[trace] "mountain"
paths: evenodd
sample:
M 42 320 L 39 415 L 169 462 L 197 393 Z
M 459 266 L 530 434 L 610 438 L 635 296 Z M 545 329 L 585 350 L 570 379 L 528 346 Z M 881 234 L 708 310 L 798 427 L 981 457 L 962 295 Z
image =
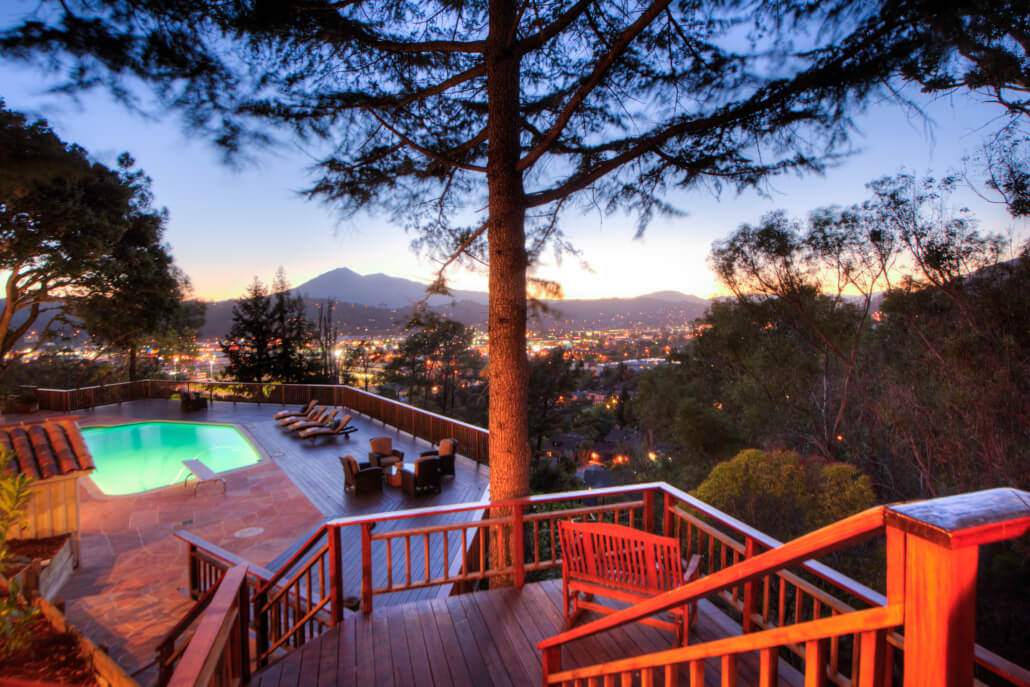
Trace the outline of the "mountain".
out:
M 361 275 L 347 268 L 338 268 L 318 276 L 296 287 L 294 291 L 304 297 L 309 318 L 316 321 L 318 309 L 328 298 L 335 301 L 334 321 L 341 333 L 348 338 L 401 332 L 411 313 L 411 306 L 425 297 L 425 284 L 383 274 Z M 674 291 L 661 291 L 640 297 L 620 299 L 572 299 L 556 301 L 540 301 L 531 306 L 529 328 L 535 331 L 554 332 L 577 330 L 677 327 L 700 317 L 708 306 L 708 300 Z M 455 291 L 452 296 L 434 296 L 430 301 L 431 308 L 444 316 L 486 331 L 488 294 L 476 291 Z M 225 337 L 230 329 L 234 299 L 207 303 L 205 323 L 198 335 L 203 339 Z
M 426 297 L 426 285 L 415 281 L 381 274 L 361 275 L 347 268 L 339 268 L 322 274 L 296 287 L 293 291 L 308 298 L 317 299 L 333 298 L 345 302 L 385 309 L 408 308 Z M 428 302 L 430 306 L 446 305 L 453 300 L 462 300 L 486 304 L 489 296 L 484 292 L 455 290 L 451 296 L 432 296 Z
M 410 316 L 410 310 L 403 308 L 381 308 L 352 303 L 335 301 L 334 323 L 343 336 L 356 338 L 368 335 L 398 332 L 402 330 L 404 324 Z M 205 323 L 197 336 L 202 339 L 224 338 L 231 328 L 234 299 L 208 303 L 205 315 Z M 325 298 L 316 298 L 305 297 L 306 313 L 309 320 L 317 321 L 318 309 L 324 305 Z

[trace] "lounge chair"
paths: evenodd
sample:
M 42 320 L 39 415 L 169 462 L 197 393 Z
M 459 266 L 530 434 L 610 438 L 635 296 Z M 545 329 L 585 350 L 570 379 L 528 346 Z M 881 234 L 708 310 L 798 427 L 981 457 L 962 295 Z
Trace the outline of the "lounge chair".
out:
M 303 439 L 311 438 L 313 446 L 317 437 L 322 436 L 333 437 L 341 435 L 348 439 L 351 433 L 358 431 L 358 428 L 349 424 L 352 418 L 352 415 L 346 415 L 334 421 L 331 425 L 324 427 L 309 427 L 299 432 L 298 436 Z
M 286 427 L 292 433 L 298 433 L 303 430 L 311 428 L 324 427 L 330 426 L 341 410 L 333 407 L 333 409 L 327 409 L 324 413 L 314 420 L 303 420 Z
M 389 437 L 378 437 L 370 439 L 369 463 L 372 465 L 386 468 L 395 463 L 403 462 L 404 454 L 402 451 L 392 448 L 392 439 Z
M 440 471 L 441 475 L 445 475 L 455 476 L 455 456 L 458 444 L 457 440 L 450 438 L 440 440 L 438 448 L 433 450 L 423 452 L 419 455 L 423 457 L 432 456 L 437 456 L 440 460 Z
M 287 418 L 295 418 L 304 417 L 316 406 L 317 402 L 314 398 L 298 410 L 283 410 L 276 413 L 272 418 L 277 421 Z
M 316 419 L 319 415 L 327 410 L 324 406 L 314 405 L 308 412 L 301 416 L 289 416 L 276 421 L 280 427 L 286 427 L 296 422 L 303 420 L 311 420 Z
M 440 492 L 440 458 L 432 456 L 416 458 L 413 472 L 406 469 L 401 470 L 402 488 L 409 497 L 431 492 L 436 493 Z
M 350 455 L 338 457 L 345 474 L 345 491 L 352 490 L 357 494 L 382 490 L 383 470 L 379 467 L 371 466 L 367 463 L 359 463 Z

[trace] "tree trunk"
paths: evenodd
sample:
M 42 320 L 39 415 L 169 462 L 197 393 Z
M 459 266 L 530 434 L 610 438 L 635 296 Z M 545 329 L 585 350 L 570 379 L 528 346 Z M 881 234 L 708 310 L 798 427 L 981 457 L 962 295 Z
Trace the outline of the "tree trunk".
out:
M 489 364 L 490 496 L 494 502 L 528 495 L 529 475 L 528 399 L 527 387 L 529 369 L 526 354 L 527 299 L 526 295 L 525 202 L 522 175 L 516 168 L 520 153 L 519 142 L 520 59 L 509 49 L 516 33 L 517 16 L 513 0 L 490 0 L 490 27 L 486 57 L 489 112 L 488 130 L 489 142 L 487 173 L 489 200 Z M 492 536 L 491 555 L 493 564 L 503 567 L 511 561 L 510 528 L 499 528 Z M 500 585 L 507 582 L 494 577 Z M 495 517 L 504 513 L 490 513 Z
M 128 371 L 129 381 L 136 381 L 137 375 L 137 349 L 136 345 L 130 345 L 128 349 L 129 358 L 128 365 Z

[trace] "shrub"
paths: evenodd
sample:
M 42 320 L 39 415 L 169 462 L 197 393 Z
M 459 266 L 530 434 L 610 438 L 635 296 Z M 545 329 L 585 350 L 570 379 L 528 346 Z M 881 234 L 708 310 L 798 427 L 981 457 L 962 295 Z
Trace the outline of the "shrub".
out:
M 869 477 L 847 463 L 831 463 L 820 460 L 803 461 L 795 452 L 750 449 L 742 451 L 730 460 L 717 464 L 695 493 L 698 498 L 757 528 L 786 541 L 874 505 L 874 495 Z
M 19 596 L 19 589 L 12 583 L 5 589 L 0 589 L 0 657 L 6 657 L 26 646 L 29 640 L 31 626 L 40 610 L 29 606 Z M 20 531 L 25 511 L 32 494 L 30 490 L 31 478 L 22 472 L 18 474 L 0 475 L 0 576 L 6 571 L 8 554 L 7 543 L 8 535 L 13 531 Z M 9 452 L 0 450 L 0 467 L 8 464 L 10 457 Z

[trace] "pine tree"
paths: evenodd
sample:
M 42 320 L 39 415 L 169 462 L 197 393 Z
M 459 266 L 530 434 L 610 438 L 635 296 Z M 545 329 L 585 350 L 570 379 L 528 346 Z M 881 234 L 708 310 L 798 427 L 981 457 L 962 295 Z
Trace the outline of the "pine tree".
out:
M 229 359 L 229 364 L 224 373 L 226 377 L 242 382 L 261 382 L 272 375 L 273 367 L 273 351 L 275 344 L 275 336 L 273 328 L 272 305 L 266 286 L 255 276 L 243 297 L 233 306 L 232 325 L 226 340 L 221 342 L 222 349 Z

